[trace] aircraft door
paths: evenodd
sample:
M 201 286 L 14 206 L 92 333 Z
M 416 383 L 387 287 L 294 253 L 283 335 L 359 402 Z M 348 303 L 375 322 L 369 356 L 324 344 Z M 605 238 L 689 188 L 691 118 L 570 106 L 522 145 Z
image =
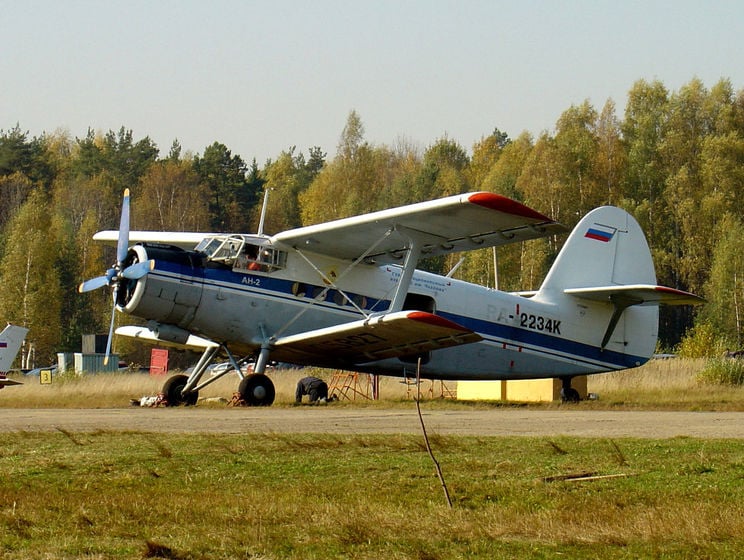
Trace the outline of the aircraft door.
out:
M 433 297 L 412 293 L 408 293 L 403 304 L 403 310 L 413 310 L 422 311 L 434 314 L 436 310 L 436 303 Z M 422 365 L 428 363 L 431 356 L 431 352 L 425 352 L 408 356 L 404 356 L 399 358 L 401 362 L 409 364 L 417 364 L 420 357 Z

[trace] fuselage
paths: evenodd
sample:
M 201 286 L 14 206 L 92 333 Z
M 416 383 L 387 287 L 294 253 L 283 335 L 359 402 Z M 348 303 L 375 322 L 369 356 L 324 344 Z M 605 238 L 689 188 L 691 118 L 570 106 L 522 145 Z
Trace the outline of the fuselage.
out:
M 256 267 L 240 259 L 228 264 L 207 260 L 202 253 L 155 245 L 137 245 L 130 250 L 130 259 L 155 259 L 155 270 L 119 292 L 119 309 L 127 313 L 209 338 L 244 356 L 256 352 L 267 338 L 289 335 L 358 320 L 367 315 L 387 311 L 403 268 L 394 264 L 379 265 L 360 263 L 354 265 L 327 257 L 263 246 L 272 255 L 271 266 Z M 445 379 L 518 379 L 567 376 L 615 370 L 641 365 L 651 356 L 647 345 L 636 348 L 629 344 L 623 330 L 656 323 L 655 308 L 638 307 L 627 311 L 610 344 L 602 351 L 599 343 L 612 310 L 605 305 L 589 302 L 549 301 L 538 297 L 528 298 L 417 270 L 409 287 L 404 309 L 418 309 L 434 313 L 479 333 L 483 341 L 434 351 L 422 357 L 421 376 Z M 352 364 L 354 370 L 397 376 L 415 376 L 416 358 Z M 325 365 L 349 368 L 349 364 L 335 364 L 331 355 Z M 271 354 L 273 360 L 285 361 L 279 349 Z M 655 342 L 656 326 L 648 332 Z

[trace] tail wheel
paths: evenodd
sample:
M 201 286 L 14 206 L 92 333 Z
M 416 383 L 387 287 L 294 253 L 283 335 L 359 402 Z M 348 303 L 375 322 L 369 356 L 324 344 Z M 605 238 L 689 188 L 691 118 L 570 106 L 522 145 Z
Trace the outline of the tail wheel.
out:
M 189 378 L 185 375 L 175 375 L 167 380 L 164 385 L 162 391 L 169 406 L 182 406 L 180 405 L 192 406 L 196 404 L 198 399 L 198 392 L 192 391 L 183 396 L 182 392 Z
M 572 377 L 563 377 L 562 380 L 561 399 L 563 402 L 578 403 L 581 399 L 579 392 L 571 386 Z
M 253 374 L 244 378 L 241 382 L 238 389 L 241 398 L 248 406 L 269 406 L 274 402 L 275 396 L 275 388 L 271 380 L 265 374 Z

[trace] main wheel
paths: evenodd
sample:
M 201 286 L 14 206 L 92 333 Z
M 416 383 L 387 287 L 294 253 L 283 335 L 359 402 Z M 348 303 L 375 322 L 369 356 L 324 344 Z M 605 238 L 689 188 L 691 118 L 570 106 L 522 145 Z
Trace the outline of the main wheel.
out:
M 165 397 L 168 406 L 179 406 L 181 405 L 192 406 L 196 404 L 198 399 L 198 392 L 192 391 L 183 396 L 182 392 L 189 378 L 185 375 L 175 375 L 167 380 L 164 385 L 162 391 Z
M 275 388 L 271 380 L 265 374 L 253 374 L 244 378 L 241 382 L 238 389 L 241 399 L 250 406 L 269 406 L 274 402 L 275 396 Z

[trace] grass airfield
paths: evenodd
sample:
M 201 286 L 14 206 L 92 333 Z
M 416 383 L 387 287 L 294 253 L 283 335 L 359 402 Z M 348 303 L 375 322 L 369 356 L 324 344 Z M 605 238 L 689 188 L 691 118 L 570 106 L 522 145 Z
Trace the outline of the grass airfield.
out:
M 13 431 L 0 434 L 0 558 L 256 558 L 403 558 L 422 559 L 499 558 L 742 558 L 744 547 L 744 441 L 680 438 L 643 440 L 558 437 L 459 437 L 428 434 L 454 504 L 450 510 L 420 435 L 245 434 L 164 435 L 146 431 L 98 431 L 78 433 L 60 429 L 52 433 Z M 744 410 L 744 394 L 740 388 L 698 385 L 694 377 L 701 363 L 666 359 L 640 369 L 590 378 L 589 389 L 601 398 L 570 406 L 620 409 L 659 408 L 665 410 Z M 60 379 L 45 387 L 32 382 L 0 392 L 0 407 L 127 407 L 130 399 L 156 393 L 162 381 L 139 375 Z M 333 403 L 342 407 L 395 407 L 415 410 L 406 386 L 386 378 L 380 402 Z M 277 407 L 293 406 L 294 383 L 304 372 L 276 372 Z M 230 398 L 237 382 L 233 376 L 215 383 L 201 396 Z M 472 405 L 436 399 L 422 401 L 422 408 L 459 408 Z M 199 406 L 221 407 L 226 405 L 213 401 Z M 532 405 L 552 409 L 568 405 Z

